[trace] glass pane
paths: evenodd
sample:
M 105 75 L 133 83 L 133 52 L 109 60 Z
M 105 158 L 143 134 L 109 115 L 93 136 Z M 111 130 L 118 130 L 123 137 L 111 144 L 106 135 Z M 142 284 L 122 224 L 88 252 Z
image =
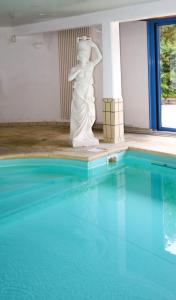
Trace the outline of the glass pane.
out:
M 161 95 L 161 126 L 163 127 L 176 129 L 176 24 L 171 25 L 164 25 L 160 27 L 160 73 Z

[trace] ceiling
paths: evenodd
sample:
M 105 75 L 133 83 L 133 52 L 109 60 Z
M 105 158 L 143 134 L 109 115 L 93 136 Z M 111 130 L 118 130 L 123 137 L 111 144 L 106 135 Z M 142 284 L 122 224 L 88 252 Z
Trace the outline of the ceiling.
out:
M 97 11 L 116 8 L 125 6 L 138 4 L 142 3 L 153 2 L 149 0 L 86 0 L 0 0 L 0 26 L 9 26 L 25 24 L 34 23 L 58 18 L 78 15 Z

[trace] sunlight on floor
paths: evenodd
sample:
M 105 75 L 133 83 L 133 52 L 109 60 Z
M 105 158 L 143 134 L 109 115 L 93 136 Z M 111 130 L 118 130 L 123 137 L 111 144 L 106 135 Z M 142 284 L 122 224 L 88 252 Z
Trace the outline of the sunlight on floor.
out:
M 171 128 L 176 128 L 176 105 L 162 105 L 162 127 Z

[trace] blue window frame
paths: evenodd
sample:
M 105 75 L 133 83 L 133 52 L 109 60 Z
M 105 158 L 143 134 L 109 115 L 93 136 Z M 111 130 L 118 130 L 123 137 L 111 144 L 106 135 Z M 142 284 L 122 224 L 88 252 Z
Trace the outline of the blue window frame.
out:
M 149 81 L 149 104 L 150 128 L 153 129 L 163 131 L 176 131 L 176 128 L 170 128 L 162 127 L 161 120 L 161 101 L 160 78 L 160 26 L 176 24 L 176 19 L 175 17 L 173 18 L 165 18 L 161 19 L 149 20 L 147 23 L 147 27 L 148 49 L 148 59 Z

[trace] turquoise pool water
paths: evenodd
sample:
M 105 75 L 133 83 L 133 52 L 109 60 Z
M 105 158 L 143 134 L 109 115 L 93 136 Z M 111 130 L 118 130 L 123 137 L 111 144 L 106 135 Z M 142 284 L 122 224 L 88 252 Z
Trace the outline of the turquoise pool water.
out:
M 0 161 L 0 300 L 129 300 L 176 300 L 176 294 L 176 160 L 134 152 L 117 155 L 117 163 L 106 164 L 106 158 L 101 159 L 94 163 L 70 162 L 71 166 L 63 160 L 51 159 L 29 159 Z

